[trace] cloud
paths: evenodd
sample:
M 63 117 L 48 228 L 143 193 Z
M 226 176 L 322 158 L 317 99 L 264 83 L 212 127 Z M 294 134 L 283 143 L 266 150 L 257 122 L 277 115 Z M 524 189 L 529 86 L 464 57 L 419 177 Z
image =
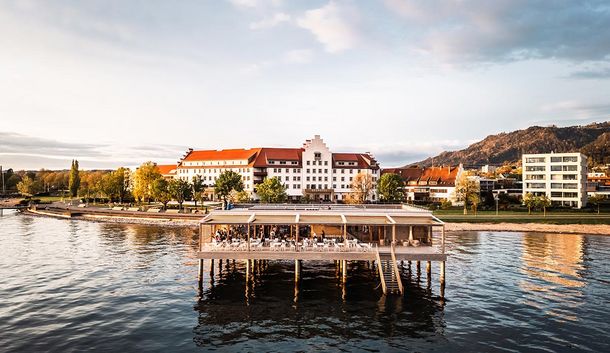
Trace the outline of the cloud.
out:
M 6 168 L 23 169 L 58 168 L 66 169 L 71 159 L 78 159 L 83 168 L 116 168 L 122 166 L 136 166 L 146 161 L 150 160 L 161 163 L 175 163 L 182 155 L 187 147 L 161 144 L 149 145 L 123 146 L 106 144 L 76 143 L 63 142 L 51 139 L 32 136 L 10 132 L 0 132 L 0 164 Z
M 309 30 L 315 36 L 318 41 L 324 45 L 326 51 L 330 53 L 335 53 L 347 50 L 353 48 L 359 41 L 360 36 L 354 23 L 357 18 L 354 10 L 342 7 L 333 1 L 320 8 L 306 11 L 303 17 L 297 19 L 297 25 L 302 28 Z
M 603 68 L 595 68 L 576 71 L 569 75 L 570 78 L 585 79 L 606 79 L 610 78 L 610 67 L 605 67 Z
M 308 49 L 297 49 L 286 52 L 283 56 L 284 61 L 288 63 L 303 64 L 308 63 L 312 61 L 314 55 L 312 50 Z
M 266 18 L 260 21 L 251 23 L 249 28 L 255 30 L 271 28 L 285 22 L 290 22 L 291 16 L 287 14 L 282 12 L 277 12 L 272 17 Z
M 551 122 L 555 123 L 560 121 L 564 123 L 580 123 L 596 119 L 607 120 L 610 115 L 610 102 L 584 102 L 576 100 L 565 100 L 543 105 L 539 109 L 544 113 L 550 114 L 554 117 L 550 120 L 544 120 L 547 122 Z
M 228 0 L 231 4 L 237 8 L 242 9 L 250 9 L 270 7 L 276 7 L 280 6 L 283 2 L 282 0 Z
M 502 0 L 495 1 L 479 0 L 468 1 L 438 0 L 417 1 L 413 0 L 385 0 L 386 7 L 402 20 L 402 29 L 405 45 L 417 52 L 429 54 L 441 61 L 452 62 L 492 62 L 547 58 L 575 61 L 586 60 L 608 60 L 610 55 L 610 8 L 607 3 L 601 0 L 577 1 L 524 1 Z

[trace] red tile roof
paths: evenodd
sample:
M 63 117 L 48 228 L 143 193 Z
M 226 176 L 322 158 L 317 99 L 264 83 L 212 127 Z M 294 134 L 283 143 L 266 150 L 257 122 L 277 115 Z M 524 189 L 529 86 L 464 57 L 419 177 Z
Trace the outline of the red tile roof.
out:
M 183 159 L 183 161 L 193 161 L 216 160 L 248 160 L 256 155 L 256 154 L 261 149 L 257 148 L 250 149 L 235 149 L 213 150 L 190 150 L 187 154 Z
M 332 156 L 333 168 L 349 168 L 368 169 L 366 168 L 377 169 L 378 167 L 377 162 L 370 154 L 366 153 L 333 153 Z M 355 166 L 345 165 L 338 165 L 337 162 L 357 162 Z
M 176 170 L 177 166 L 175 165 L 161 165 L 157 164 L 157 166 L 159 170 L 162 175 L 169 175 L 176 174 Z
M 261 148 L 254 162 L 253 166 L 257 168 L 269 167 L 278 166 L 278 164 L 269 164 L 269 161 L 297 161 L 299 164 L 291 164 L 285 166 L 301 167 L 302 163 L 302 156 L 303 148 Z
M 407 183 L 410 181 L 417 181 L 419 185 L 424 181 L 426 185 L 430 185 L 431 181 L 438 185 L 454 185 L 459 172 L 460 167 L 443 166 L 445 167 L 431 167 L 423 168 L 416 166 L 411 167 L 382 169 L 382 174 L 393 173 L 400 175 L 404 182 Z

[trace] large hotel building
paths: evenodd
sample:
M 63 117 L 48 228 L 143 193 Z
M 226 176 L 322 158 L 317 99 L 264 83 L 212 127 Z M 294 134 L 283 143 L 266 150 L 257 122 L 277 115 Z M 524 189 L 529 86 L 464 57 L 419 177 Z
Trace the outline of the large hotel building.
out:
M 545 154 L 522 154 L 523 195 L 530 193 L 536 195 L 545 195 L 549 197 L 553 205 L 560 206 L 576 207 L 579 208 L 586 206 L 587 200 L 586 186 L 587 178 L 587 157 L 580 153 L 549 153 Z
M 221 173 L 230 170 L 241 175 L 245 188 L 251 195 L 253 199 L 257 199 L 256 186 L 266 178 L 278 177 L 285 186 L 287 194 L 292 201 L 305 197 L 313 201 L 343 201 L 350 192 L 353 179 L 358 173 L 366 173 L 372 175 L 373 187 L 367 198 L 371 201 L 377 201 L 376 184 L 380 175 L 380 169 L 377 162 L 370 153 L 332 153 L 320 137 L 316 135 L 313 139 L 306 141 L 301 148 L 264 148 L 209 150 L 195 150 L 189 149 L 171 173 L 176 178 L 191 181 L 194 175 L 200 175 L 205 185 L 212 186 Z

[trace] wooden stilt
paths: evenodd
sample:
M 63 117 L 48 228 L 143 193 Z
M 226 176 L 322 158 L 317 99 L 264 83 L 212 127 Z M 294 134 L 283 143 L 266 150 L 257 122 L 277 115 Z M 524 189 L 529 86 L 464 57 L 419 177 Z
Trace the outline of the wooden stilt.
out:
M 421 273 L 421 263 L 420 261 L 416 261 L 416 265 L 417 279 L 418 283 L 420 281 Z
M 301 268 L 300 260 L 295 260 L 295 281 L 297 284 L 300 279 L 300 270 L 301 272 L 300 266 Z
M 440 296 L 444 298 L 445 284 L 445 261 L 442 261 L 440 264 Z
M 343 282 L 345 282 L 347 277 L 347 260 L 342 260 L 342 278 Z

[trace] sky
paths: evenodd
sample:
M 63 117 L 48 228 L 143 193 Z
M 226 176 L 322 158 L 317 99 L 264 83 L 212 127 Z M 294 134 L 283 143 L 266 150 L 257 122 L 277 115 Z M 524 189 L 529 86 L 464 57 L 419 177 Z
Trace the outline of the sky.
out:
M 261 0 L 167 1 L 145 0 L 66 1 L 0 0 L 0 165 L 20 169 L 66 169 L 75 157 L 85 169 L 133 166 L 149 160 L 161 163 L 176 163 L 188 148 L 203 149 L 266 147 L 300 147 L 305 140 L 320 134 L 333 152 L 371 152 L 385 167 L 400 166 L 449 150 L 460 149 L 489 135 L 539 125 L 577 125 L 610 120 L 610 3 L 606 1 L 441 0 L 317 1 Z

